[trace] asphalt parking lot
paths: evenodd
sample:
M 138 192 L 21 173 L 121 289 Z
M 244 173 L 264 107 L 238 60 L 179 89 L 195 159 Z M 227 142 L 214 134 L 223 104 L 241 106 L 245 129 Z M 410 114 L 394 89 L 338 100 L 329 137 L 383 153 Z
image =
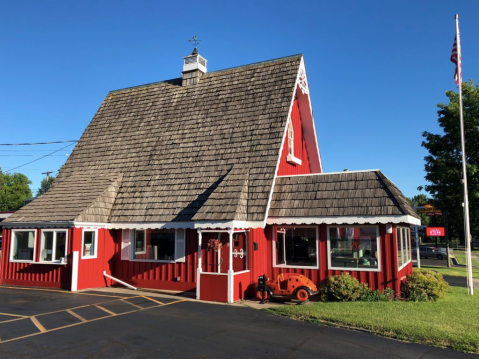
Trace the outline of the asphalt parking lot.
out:
M 458 358 L 471 356 L 450 350 L 396 341 L 378 337 L 366 333 L 312 324 L 271 315 L 265 312 L 240 305 L 226 305 L 206 303 L 173 296 L 161 296 L 138 292 L 116 292 L 112 291 L 75 293 L 0 286 L 0 358 L 7 358 L 229 358 L 255 358 L 259 357 L 304 358 Z

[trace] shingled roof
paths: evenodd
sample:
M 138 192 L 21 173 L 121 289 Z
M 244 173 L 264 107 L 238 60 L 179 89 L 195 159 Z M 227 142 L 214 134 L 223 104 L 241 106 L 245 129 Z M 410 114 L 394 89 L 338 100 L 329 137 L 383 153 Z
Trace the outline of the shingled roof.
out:
M 264 221 L 267 207 L 302 56 L 295 56 L 204 74 L 196 86 L 181 86 L 181 78 L 110 92 L 105 99 L 56 179 L 54 188 L 9 218 L 8 222 L 54 221 L 87 219 L 79 216 L 114 183 L 93 180 L 91 194 L 84 191 L 85 178 L 97 179 L 106 176 L 120 178 L 113 202 L 107 212 L 90 213 L 88 220 L 114 223 L 135 222 L 160 222 L 234 220 Z M 72 210 L 61 211 L 66 206 Z
M 339 173 L 277 177 L 268 217 L 287 217 L 306 218 L 362 217 L 398 217 L 404 220 L 411 216 L 414 223 L 420 218 L 404 196 L 391 181 L 379 170 L 347 172 Z
M 8 218 L 8 222 L 45 222 L 64 221 L 107 222 L 119 187 L 121 183 L 121 176 L 114 173 L 102 173 L 104 174 L 94 176 L 82 174 L 73 175 L 60 181 L 45 194 L 19 210 L 13 215 Z

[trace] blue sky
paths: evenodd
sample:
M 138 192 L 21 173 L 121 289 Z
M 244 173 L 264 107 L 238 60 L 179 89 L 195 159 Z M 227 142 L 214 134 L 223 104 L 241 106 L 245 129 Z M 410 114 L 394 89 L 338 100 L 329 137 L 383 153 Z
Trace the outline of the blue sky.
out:
M 454 65 L 449 61 L 455 32 L 454 14 L 459 13 L 461 33 L 464 80 L 479 79 L 479 21 L 479 0 L 370 1 L 247 1 L 237 2 L 215 1 L 102 1 L 3 1 L 0 16 L 0 93 L 1 143 L 47 142 L 79 139 L 107 93 L 111 90 L 179 77 L 182 67 L 182 58 L 193 50 L 187 40 L 195 35 L 202 40 L 198 50 L 208 61 L 208 70 L 212 71 L 300 53 L 304 54 L 324 171 L 380 169 L 409 197 L 417 194 L 417 187 L 424 184 L 424 151 L 421 146 L 423 131 L 440 132 L 437 122 L 437 103 L 447 101 L 444 91 L 456 88 L 453 78 Z M 34 160 L 40 159 L 13 171 L 26 174 L 32 181 L 32 189 L 35 193 L 46 170 L 57 171 L 64 162 L 74 145 L 66 143 L 56 145 L 0 147 L 0 166 L 4 172 Z M 51 156 L 39 158 L 56 150 L 60 150 Z

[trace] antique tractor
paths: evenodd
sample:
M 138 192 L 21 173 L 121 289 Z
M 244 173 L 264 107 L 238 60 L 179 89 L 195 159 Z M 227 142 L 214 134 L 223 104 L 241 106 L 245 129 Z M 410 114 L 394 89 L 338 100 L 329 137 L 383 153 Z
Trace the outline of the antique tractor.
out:
M 263 302 L 267 299 L 278 296 L 295 296 L 300 302 L 304 302 L 308 300 L 310 296 L 317 294 L 318 290 L 315 284 L 305 276 L 294 273 L 280 273 L 276 279 L 268 280 L 265 275 L 258 278 L 257 297 Z

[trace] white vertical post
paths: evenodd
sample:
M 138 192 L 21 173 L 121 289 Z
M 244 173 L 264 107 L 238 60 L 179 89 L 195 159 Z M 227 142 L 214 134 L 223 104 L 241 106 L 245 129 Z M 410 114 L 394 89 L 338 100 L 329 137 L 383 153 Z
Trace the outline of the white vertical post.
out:
M 234 229 L 232 228 L 228 230 L 229 240 L 229 259 L 228 280 L 228 303 L 233 303 L 234 301 L 233 297 L 234 298 L 233 294 L 234 290 L 234 282 L 233 261 L 233 237 Z
M 73 292 L 78 290 L 78 276 L 79 258 L 79 254 L 78 250 L 73 252 L 72 265 L 72 270 L 71 287 L 71 291 Z
M 471 248 L 471 241 L 469 217 L 468 189 L 467 182 L 466 158 L 465 147 L 465 139 L 463 115 L 462 86 L 462 73 L 461 54 L 460 35 L 459 31 L 458 14 L 455 15 L 456 27 L 457 64 L 458 87 L 459 91 L 459 107 L 460 119 L 461 141 L 462 162 L 463 180 L 464 200 L 463 204 L 464 208 L 464 216 L 465 240 L 467 252 L 466 253 L 467 275 L 468 293 L 473 296 L 474 290 L 472 273 Z
M 420 269 L 420 256 L 419 239 L 418 235 L 419 227 L 420 226 L 416 226 L 415 238 L 416 244 L 416 248 L 417 264 L 417 268 Z
M 217 273 L 221 273 L 221 249 L 219 248 L 217 252 L 217 264 L 218 262 L 217 269 Z M 220 234 L 220 241 L 221 239 L 221 232 Z
M 198 237 L 198 261 L 197 274 L 196 293 L 196 299 L 200 300 L 200 277 L 202 270 L 202 250 L 201 252 L 202 244 L 202 234 L 201 229 L 197 229 Z

